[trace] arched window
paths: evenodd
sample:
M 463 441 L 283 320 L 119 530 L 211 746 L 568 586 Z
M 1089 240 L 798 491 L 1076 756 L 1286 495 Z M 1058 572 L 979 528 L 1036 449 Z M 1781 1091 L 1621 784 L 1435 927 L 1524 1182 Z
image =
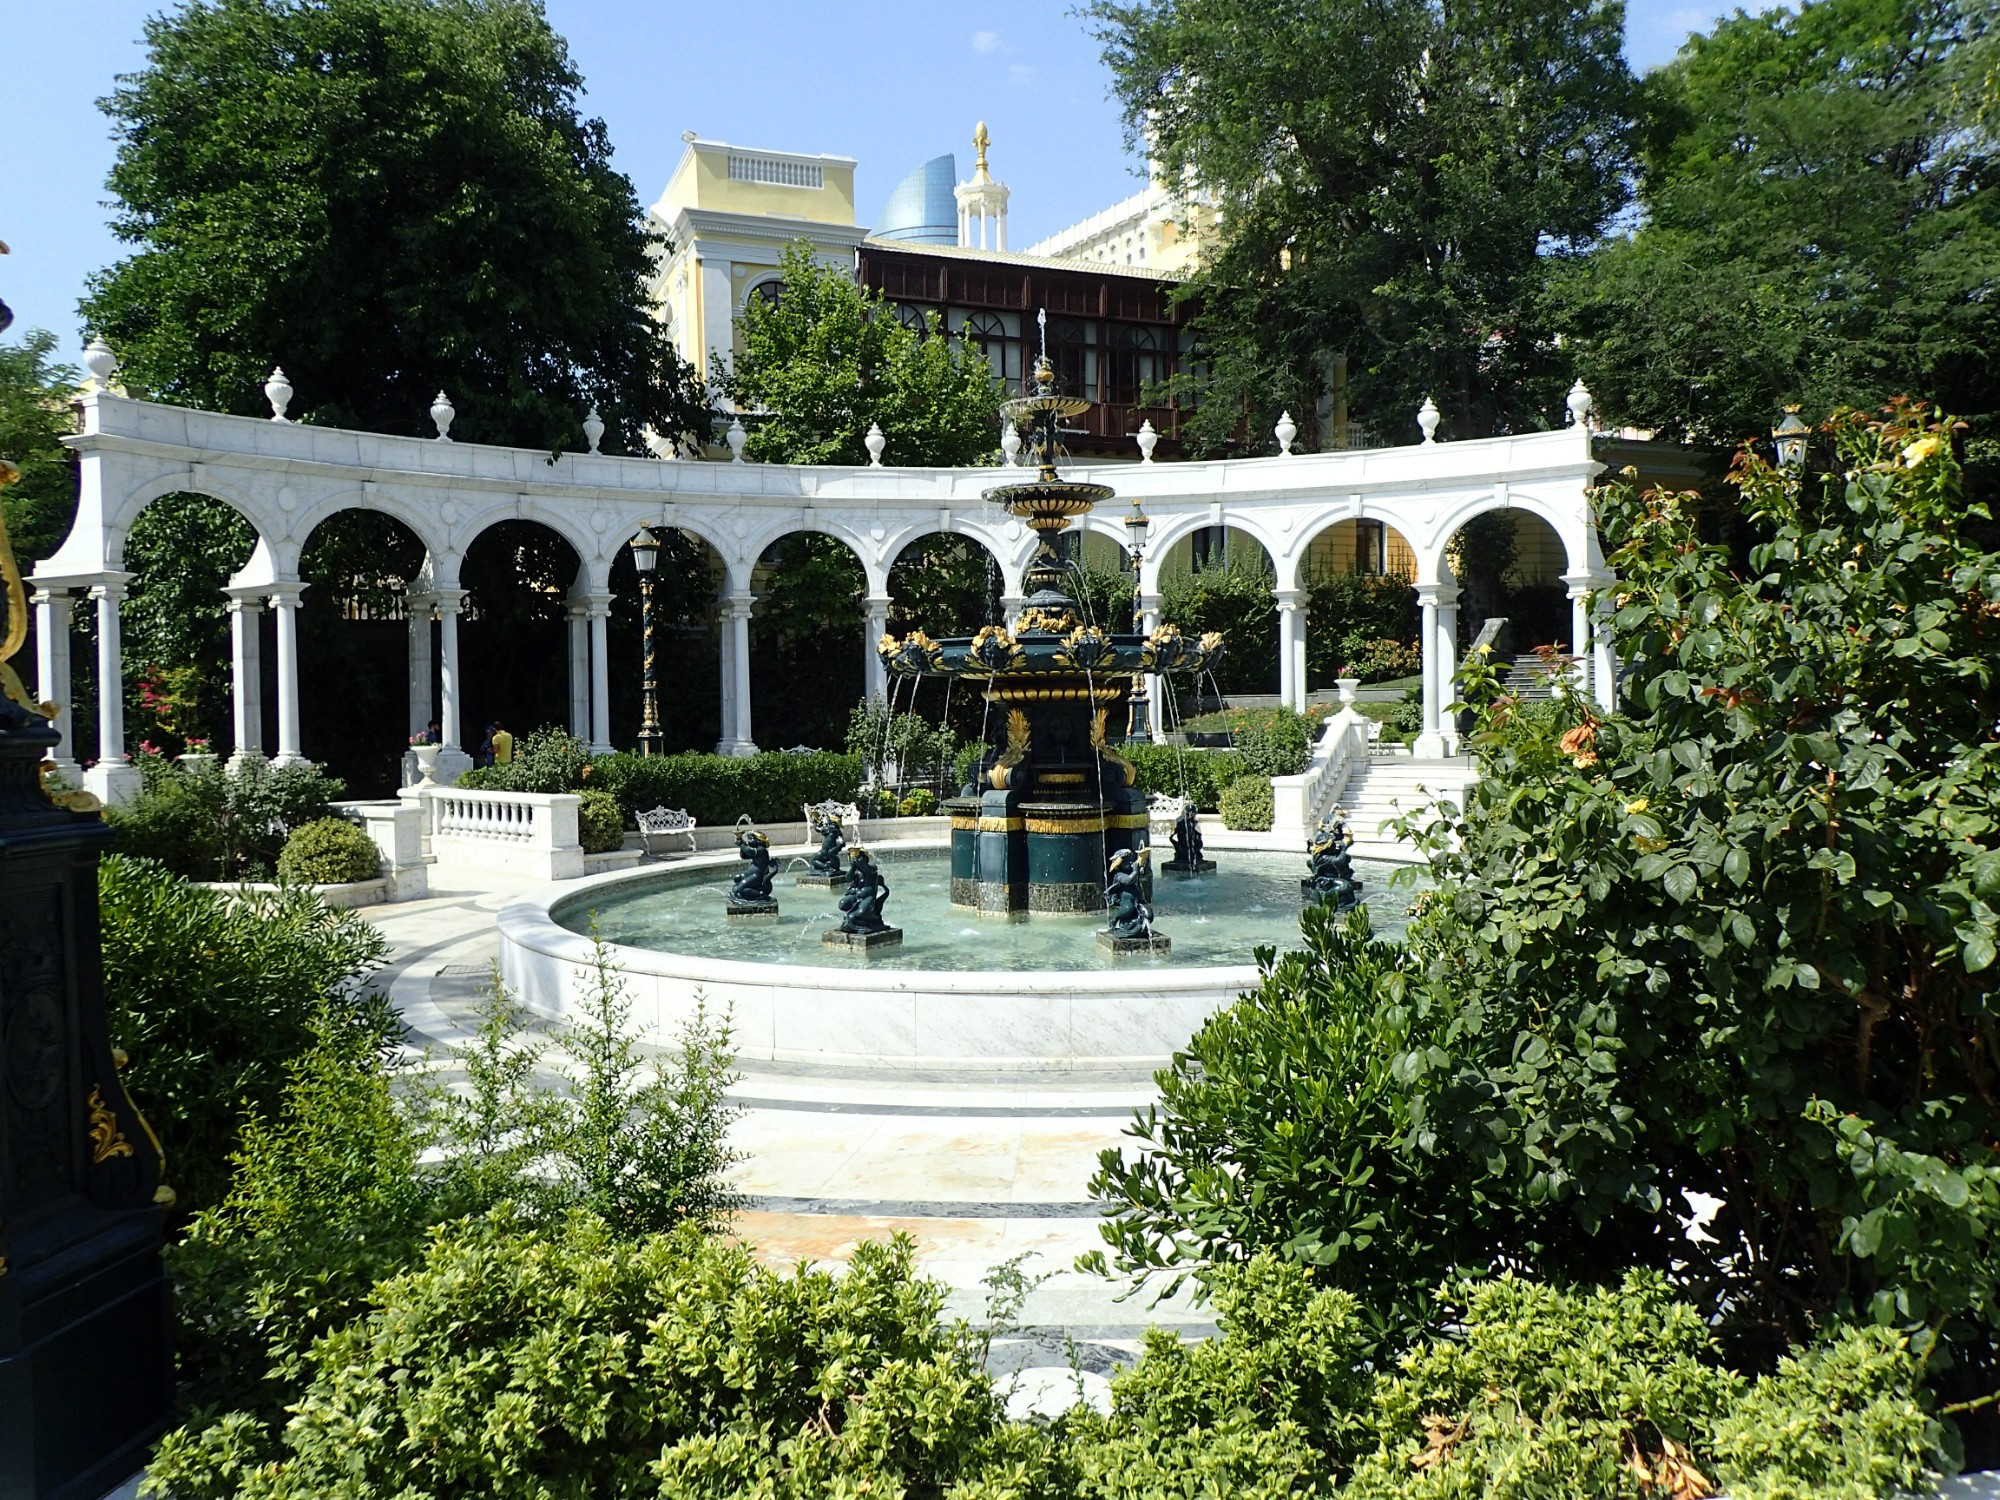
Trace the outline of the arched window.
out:
M 1017 332 L 1018 321 L 992 312 L 976 312 L 966 315 L 957 329 L 960 335 L 984 354 L 996 375 L 1010 389 L 1018 387 L 1022 374 L 1021 347 Z
M 896 321 L 902 326 L 921 335 L 925 330 L 926 323 L 924 310 L 914 305 L 905 303 L 896 303 L 893 310 Z
M 1163 380 L 1167 372 L 1161 331 L 1150 327 L 1126 325 L 1114 330 L 1106 399 L 1115 404 L 1139 404 L 1144 400 L 1147 388 Z
M 750 299 L 759 299 L 768 306 L 774 308 L 781 303 L 783 292 L 783 279 L 774 277 L 757 282 L 749 290 L 746 297 L 746 306 Z
M 1050 354 L 1055 367 L 1058 390 L 1065 394 L 1082 396 L 1092 400 L 1100 399 L 1098 389 L 1099 372 L 1096 324 L 1068 318 L 1050 319 L 1049 332 Z

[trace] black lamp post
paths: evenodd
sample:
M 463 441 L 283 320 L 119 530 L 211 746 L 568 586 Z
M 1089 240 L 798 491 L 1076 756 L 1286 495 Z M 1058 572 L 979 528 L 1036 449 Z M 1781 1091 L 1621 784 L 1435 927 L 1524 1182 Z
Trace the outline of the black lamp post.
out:
M 1135 496 L 1124 523 L 1127 528 L 1134 584 L 1132 619 L 1132 633 L 1144 636 L 1144 621 L 1141 570 L 1150 521 L 1141 509 L 1139 499 Z M 1150 737 L 1149 710 L 1146 676 L 1142 673 L 1135 680 L 1131 702 L 1131 711 L 1128 734 L 1132 738 Z
M 1786 407 L 1786 415 L 1773 432 L 1779 467 L 1787 469 L 1798 469 L 1804 466 L 1810 430 L 1799 418 L 1797 406 Z
M 661 754 L 664 738 L 659 719 L 656 636 L 655 583 L 660 543 L 650 528 L 643 527 L 630 544 L 641 593 L 643 641 L 642 691 L 642 721 L 638 736 L 641 756 Z

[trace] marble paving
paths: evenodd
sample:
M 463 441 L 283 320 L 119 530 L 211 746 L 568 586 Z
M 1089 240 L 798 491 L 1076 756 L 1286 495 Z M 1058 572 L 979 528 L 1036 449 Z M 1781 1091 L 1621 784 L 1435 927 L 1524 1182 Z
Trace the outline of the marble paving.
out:
M 993 1271 L 1013 1260 L 1036 1285 L 1017 1316 L 1018 1330 L 994 1342 L 991 1364 L 999 1372 L 1070 1363 L 1099 1374 L 1134 1357 L 1142 1330 L 1156 1324 L 1199 1338 L 1214 1331 L 1209 1315 L 1183 1293 L 1162 1303 L 1072 1268 L 1077 1255 L 1102 1246 L 1087 1185 L 1101 1151 L 1117 1148 L 1133 1111 L 1155 1097 L 1150 1078 L 1142 1073 L 1078 1079 L 834 1071 L 760 1064 L 744 1068 L 731 1097 L 743 1110 L 730 1139 L 745 1156 L 732 1178 L 748 1203 L 735 1228 L 769 1264 L 842 1260 L 862 1241 L 903 1231 L 916 1242 L 920 1270 L 950 1288 L 947 1315 L 984 1323 Z M 413 1033 L 413 1042 L 436 1056 L 469 1038 L 497 950 L 493 928 L 497 909 L 529 884 L 496 876 L 475 889 L 442 891 L 423 901 L 364 909 L 394 946 L 386 981 Z

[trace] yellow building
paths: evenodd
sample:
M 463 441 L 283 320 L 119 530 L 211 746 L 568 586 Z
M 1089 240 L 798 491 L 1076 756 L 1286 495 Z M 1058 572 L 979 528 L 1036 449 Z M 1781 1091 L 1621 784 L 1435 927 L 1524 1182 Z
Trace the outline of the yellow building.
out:
M 852 271 L 854 252 L 867 232 L 855 224 L 854 158 L 746 148 L 698 137 L 685 133 L 686 151 L 649 218 L 669 238 L 673 249 L 662 265 L 653 291 L 660 314 L 677 346 L 707 378 L 720 374 L 715 356 L 730 357 L 735 351 L 735 318 L 749 298 L 777 285 L 781 255 L 794 242 L 804 238 L 830 264 Z

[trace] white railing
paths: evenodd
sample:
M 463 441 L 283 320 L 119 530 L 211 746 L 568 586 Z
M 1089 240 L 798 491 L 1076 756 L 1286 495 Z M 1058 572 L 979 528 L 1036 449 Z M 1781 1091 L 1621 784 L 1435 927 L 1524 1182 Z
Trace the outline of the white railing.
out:
M 406 788 L 401 797 L 416 801 L 422 811 L 421 825 L 437 863 L 510 870 L 544 879 L 574 878 L 584 873 L 584 858 L 579 835 L 580 798 L 572 794 L 543 794 L 433 787 Z
M 1272 778 L 1274 804 L 1273 833 L 1309 835 L 1325 816 L 1334 809 L 1355 765 L 1369 756 L 1369 720 L 1350 706 L 1327 720 L 1305 771 L 1295 776 Z

